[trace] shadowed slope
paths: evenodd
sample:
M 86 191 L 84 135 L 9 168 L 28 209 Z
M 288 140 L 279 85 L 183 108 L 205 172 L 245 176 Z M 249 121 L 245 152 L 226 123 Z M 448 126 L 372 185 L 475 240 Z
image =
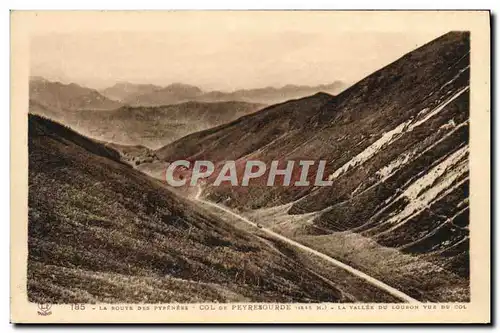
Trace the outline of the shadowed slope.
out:
M 28 296 L 30 301 L 41 303 L 116 302 L 164 302 L 243 301 L 300 301 L 304 302 L 337 301 L 344 298 L 341 293 L 296 262 L 278 253 L 256 237 L 238 230 L 200 208 L 190 201 L 177 196 L 160 183 L 117 161 L 117 153 L 58 124 L 38 116 L 29 115 L 29 155 Z

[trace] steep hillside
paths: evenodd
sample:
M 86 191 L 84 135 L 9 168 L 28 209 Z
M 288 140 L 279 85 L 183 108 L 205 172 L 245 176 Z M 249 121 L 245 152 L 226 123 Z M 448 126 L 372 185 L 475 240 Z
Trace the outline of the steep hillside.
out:
M 248 157 L 258 150 L 286 137 L 293 137 L 294 134 L 298 136 L 305 132 L 308 119 L 326 105 L 334 100 L 333 96 L 323 93 L 319 93 L 312 96 L 297 100 L 288 101 L 281 104 L 271 106 L 252 114 L 235 120 L 230 123 L 186 136 L 158 150 L 157 155 L 166 161 L 172 161 L 183 158 L 192 160 L 199 159 L 206 159 L 214 161 L 230 160 Z
M 167 105 L 159 107 L 132 107 L 126 106 L 110 111 L 89 110 L 68 112 L 51 117 L 86 135 L 99 140 L 128 145 L 141 145 L 151 148 L 158 148 L 190 133 L 220 125 L 256 111 L 263 106 L 242 102 L 201 103 L 194 102 L 189 102 L 175 105 Z M 45 111 L 40 114 L 50 116 Z
M 364 253 L 363 244 L 371 248 L 396 249 L 399 254 L 411 254 L 437 265 L 439 270 L 467 279 L 469 274 L 468 233 L 468 144 L 469 108 L 469 34 L 465 32 L 451 32 L 413 51 L 369 76 L 335 97 L 321 94 L 272 106 L 223 126 L 187 136 L 157 151 L 157 155 L 166 162 L 178 159 L 205 159 L 220 163 L 234 158 L 238 166 L 251 159 L 263 160 L 269 164 L 271 160 L 327 160 L 326 173 L 334 185 L 325 187 L 265 187 L 260 179 L 247 188 L 231 187 L 206 187 L 204 196 L 239 210 L 262 209 L 261 217 L 266 216 L 266 208 L 281 206 L 284 231 L 297 235 L 315 235 L 320 238 L 307 239 L 310 245 L 322 248 L 329 247 L 327 238 L 340 232 L 353 233 L 361 238 L 357 241 L 359 253 Z M 308 218 L 293 226 L 284 222 L 302 214 Z M 419 273 L 414 264 L 410 274 Z M 309 174 L 315 174 L 316 169 L 312 168 Z M 352 252 L 346 255 L 353 261 Z
M 117 152 L 52 121 L 29 114 L 29 141 L 28 299 L 37 303 L 92 303 L 96 302 L 149 303 L 227 301 L 316 302 L 353 300 L 349 294 L 345 294 L 325 278 L 309 269 L 289 250 L 236 228 L 187 199 L 182 198 L 173 193 L 162 184 L 119 162 Z M 376 300 L 395 301 L 379 296 L 368 288 L 364 293 Z M 354 280 L 347 285 L 360 286 Z
M 30 79 L 29 88 L 29 97 L 32 102 L 42 106 L 46 109 L 50 109 L 54 112 L 62 112 L 68 110 L 78 110 L 85 109 L 106 110 L 112 109 L 122 106 L 118 102 L 110 100 L 102 95 L 96 90 L 82 87 L 73 83 L 69 84 L 63 84 L 59 82 L 52 82 L 39 77 Z

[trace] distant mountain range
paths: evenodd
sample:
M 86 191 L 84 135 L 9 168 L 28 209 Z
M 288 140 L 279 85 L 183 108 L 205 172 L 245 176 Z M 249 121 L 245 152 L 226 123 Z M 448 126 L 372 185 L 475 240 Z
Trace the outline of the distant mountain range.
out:
M 315 87 L 289 85 L 282 88 L 267 88 L 248 90 L 239 90 L 231 93 L 215 92 L 203 92 L 199 87 L 183 84 L 173 84 L 166 87 L 161 87 L 149 84 L 139 84 L 119 83 L 100 92 L 73 83 L 67 84 L 49 81 L 41 77 L 30 77 L 30 113 L 42 115 L 63 123 L 90 137 L 100 140 L 129 145 L 141 145 L 154 149 L 161 147 L 188 134 L 224 124 L 254 112 L 266 106 L 258 100 L 267 102 L 295 98 L 318 90 L 331 91 L 340 90 L 343 85 L 339 82 Z
M 336 95 L 348 86 L 339 80 L 329 84 L 314 86 L 288 85 L 278 88 L 270 87 L 254 89 L 244 89 L 231 92 L 213 91 L 206 92 L 195 86 L 181 83 L 175 83 L 164 87 L 151 84 L 137 84 L 122 82 L 100 91 L 78 85 L 74 83 L 67 84 L 49 81 L 42 77 L 35 76 L 30 78 L 30 101 L 38 107 L 52 110 L 52 112 L 72 110 L 109 110 L 118 108 L 124 105 L 135 106 L 160 106 L 192 102 L 204 102 L 208 103 L 237 101 L 260 104 L 276 104 L 287 100 L 301 98 L 319 92 L 323 92 Z
M 149 84 L 135 84 L 124 82 L 120 83 L 117 83 L 111 87 L 101 90 L 101 94 L 113 100 L 123 102 L 127 101 L 130 97 L 135 96 L 139 96 L 144 94 L 148 94 L 163 88 L 160 86 Z
M 30 92 L 29 109 L 30 113 L 44 116 L 62 123 L 82 133 L 98 140 L 129 145 L 141 145 L 155 149 L 163 146 L 185 135 L 220 125 L 256 111 L 266 105 L 239 101 L 203 102 L 191 101 L 158 106 L 129 106 L 105 97 L 95 90 L 74 84 L 63 84 L 59 82 L 52 82 L 40 77 L 32 77 L 30 81 Z M 172 95 L 178 96 L 191 96 L 196 89 L 183 85 L 171 85 Z M 144 91 L 155 86 L 149 85 L 121 85 L 122 91 Z
M 108 110 L 120 107 L 122 103 L 110 99 L 104 96 L 94 89 L 83 87 L 73 83 L 69 84 L 65 84 L 58 82 L 52 82 L 40 77 L 31 77 L 29 84 L 29 97 L 33 104 L 41 108 L 49 109 L 53 112 L 72 110 L 90 109 L 97 110 Z
M 101 91 L 103 95 L 111 99 L 114 99 L 122 103 L 137 106 L 154 106 L 174 104 L 190 101 L 209 102 L 234 101 L 243 101 L 252 103 L 273 104 L 283 102 L 287 100 L 304 97 L 319 92 L 324 92 L 336 95 L 346 88 L 346 84 L 340 81 L 336 81 L 330 84 L 315 86 L 286 85 L 280 88 L 269 87 L 256 89 L 243 89 L 232 92 L 212 91 L 206 92 L 195 86 L 179 83 L 175 83 L 165 87 L 151 85 L 124 83 L 118 83 Z

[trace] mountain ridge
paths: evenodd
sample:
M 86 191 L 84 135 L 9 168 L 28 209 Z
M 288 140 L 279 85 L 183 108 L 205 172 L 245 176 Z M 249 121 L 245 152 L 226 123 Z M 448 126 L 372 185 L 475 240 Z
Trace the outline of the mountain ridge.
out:
M 96 139 L 126 145 L 142 145 L 151 148 L 158 148 L 174 140 L 193 132 L 220 125 L 256 111 L 264 105 L 242 102 L 216 102 L 212 103 L 196 102 L 188 102 L 172 105 L 166 105 L 158 107 L 135 107 L 126 105 L 115 109 L 106 111 L 98 110 L 70 110 L 63 112 L 44 107 L 31 99 L 30 104 L 30 113 L 42 115 L 67 125 L 83 134 Z
M 300 98 L 317 92 L 322 91 L 332 94 L 337 94 L 345 88 L 346 84 L 341 81 L 335 81 L 329 84 L 323 84 L 315 86 L 310 86 L 289 84 L 278 88 L 269 86 L 269 87 L 249 89 L 239 89 L 231 92 L 217 91 L 204 91 L 198 87 L 192 85 L 179 83 L 174 83 L 164 87 L 156 86 L 152 86 L 140 93 L 138 89 L 129 88 L 129 93 L 122 91 L 118 93 L 119 83 L 100 92 L 109 97 L 116 96 L 121 94 L 122 98 L 118 100 L 123 103 L 135 106 L 156 106 L 166 104 L 173 104 L 182 103 L 188 101 L 210 102 L 231 101 L 244 101 L 253 103 L 274 104 L 286 101 L 287 100 Z M 143 87 L 143 84 L 134 84 L 126 83 L 124 87 L 132 86 Z
M 123 105 L 100 94 L 97 90 L 84 87 L 74 83 L 66 84 L 59 82 L 54 82 L 47 80 L 42 77 L 31 77 L 29 83 L 29 99 L 46 108 L 52 109 L 55 112 L 64 112 L 70 110 L 83 110 L 87 109 L 108 110 L 114 109 Z

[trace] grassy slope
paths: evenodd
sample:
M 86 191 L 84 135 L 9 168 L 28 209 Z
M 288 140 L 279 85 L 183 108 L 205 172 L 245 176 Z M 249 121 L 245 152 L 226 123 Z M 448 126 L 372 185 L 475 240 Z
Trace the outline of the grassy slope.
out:
M 256 237 L 238 230 L 169 191 L 160 183 L 117 161 L 117 153 L 58 124 L 35 115 L 29 115 L 29 223 L 28 298 L 34 302 L 171 302 L 220 301 L 335 301 L 343 298 L 342 293 L 309 271 L 303 270 L 300 263 L 279 254 Z
M 286 209 L 290 215 L 285 214 L 286 224 L 277 226 L 277 230 L 295 228 L 291 233 L 304 235 L 303 241 L 321 251 L 326 251 L 336 257 L 345 258 L 358 268 L 382 278 L 389 278 L 416 295 L 422 294 L 430 299 L 466 300 L 468 296 L 469 254 L 468 249 L 468 173 L 464 171 L 452 185 L 461 185 L 449 193 L 442 183 L 456 172 L 457 166 L 467 162 L 467 154 L 462 157 L 459 164 L 450 166 L 444 174 L 431 183 L 422 185 L 417 202 L 431 189 L 443 187 L 439 195 L 420 211 L 396 228 L 390 229 L 395 223 L 384 223 L 408 205 L 408 200 L 396 200 L 403 191 L 422 177 L 429 174 L 436 165 L 468 145 L 469 90 L 464 90 L 469 84 L 469 34 L 464 32 L 451 32 L 406 55 L 362 80 L 334 98 L 319 98 L 315 96 L 270 107 L 221 127 L 189 135 L 157 151 L 159 157 L 167 161 L 183 158 L 212 160 L 237 159 L 242 162 L 248 159 L 258 159 L 266 161 L 273 159 L 324 159 L 328 161 L 326 174 L 331 174 L 363 151 L 384 135 L 406 122 L 413 123 L 424 119 L 430 110 L 442 109 L 411 131 L 403 131 L 394 141 L 381 147 L 373 156 L 336 177 L 333 186 L 316 189 L 253 186 L 245 189 L 228 187 L 208 188 L 203 194 L 213 201 L 221 201 L 235 209 L 247 210 L 275 206 L 302 198 Z M 406 156 L 411 156 L 389 177 L 381 182 L 380 170 Z M 352 235 L 353 247 L 337 246 L 338 241 L 351 233 L 360 233 Z M 315 213 L 315 218 L 296 223 L 290 221 L 300 219 L 301 213 Z M 379 261 L 391 263 L 381 270 L 376 267 Z M 415 261 L 408 254 L 420 259 Z M 454 99 L 460 91 L 465 91 Z

